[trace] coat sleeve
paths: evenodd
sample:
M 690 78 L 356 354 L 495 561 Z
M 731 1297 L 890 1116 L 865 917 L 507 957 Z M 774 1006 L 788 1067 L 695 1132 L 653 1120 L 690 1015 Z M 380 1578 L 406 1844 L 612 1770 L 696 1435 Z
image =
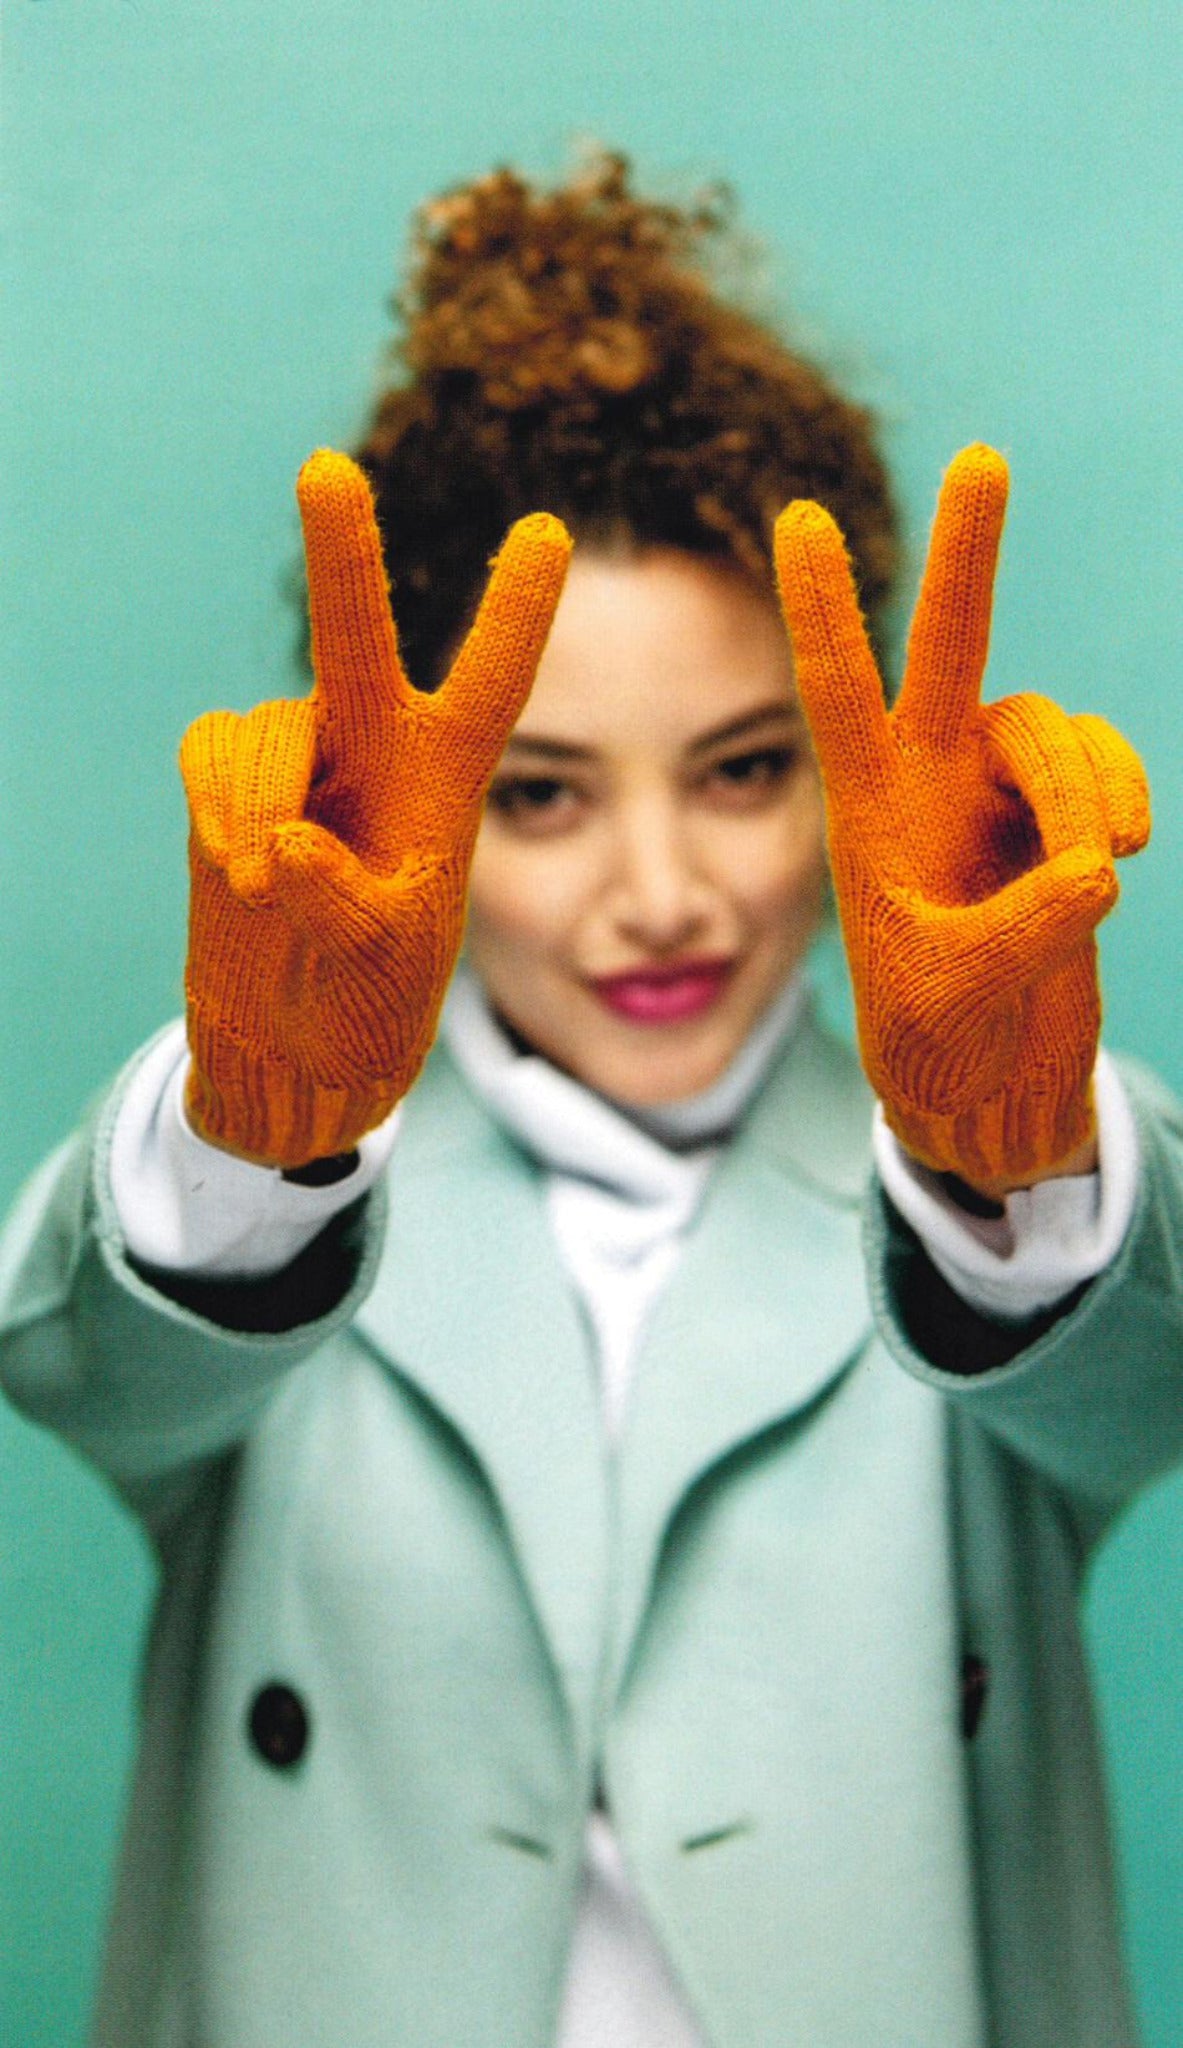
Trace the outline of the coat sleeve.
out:
M 1058 1308 L 1023 1325 L 992 1324 L 956 1300 L 878 1184 L 871 1186 L 865 1237 L 872 1307 L 883 1339 L 904 1370 L 940 1390 L 946 1398 L 1103 1522 L 1140 1488 L 1183 1457 L 1183 1112 L 1158 1080 L 1132 1063 L 1120 1063 L 1137 1119 L 1140 1155 L 1139 1186 L 1130 1228 L 1112 1264 Z
M 264 1282 L 178 1283 L 130 1260 L 109 1186 L 109 1157 L 115 1118 L 135 1061 L 79 1131 L 46 1161 L 19 1198 L 0 1243 L 0 1379 L 15 1404 L 31 1419 L 57 1433 L 108 1476 L 134 1508 L 148 1515 L 186 1493 L 185 1475 L 204 1468 L 243 1438 L 279 1380 L 350 1322 L 371 1286 L 383 1235 L 386 1196 L 380 1186 L 337 1218 L 290 1268 Z

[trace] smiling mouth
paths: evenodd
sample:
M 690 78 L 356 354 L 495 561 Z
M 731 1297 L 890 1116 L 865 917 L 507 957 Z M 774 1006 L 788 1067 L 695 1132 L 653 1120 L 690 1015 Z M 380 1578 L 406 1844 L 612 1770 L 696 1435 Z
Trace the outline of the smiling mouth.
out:
M 718 1000 L 737 963 L 730 959 L 682 962 L 643 971 L 635 971 L 594 980 L 590 985 L 599 999 L 613 1013 L 640 1024 L 660 1024 L 679 1021 L 702 1014 Z

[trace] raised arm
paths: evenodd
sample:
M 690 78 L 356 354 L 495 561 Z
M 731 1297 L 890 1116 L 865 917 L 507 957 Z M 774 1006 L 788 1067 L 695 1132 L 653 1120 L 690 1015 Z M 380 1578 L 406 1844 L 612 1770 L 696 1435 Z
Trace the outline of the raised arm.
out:
M 486 786 L 531 682 L 560 591 L 570 544 L 559 522 L 540 514 L 517 523 L 497 559 L 474 624 L 443 687 L 430 697 L 411 688 L 399 661 L 370 489 L 349 459 L 323 451 L 307 464 L 298 484 L 306 538 L 316 681 L 309 698 L 205 716 L 185 735 L 181 761 L 191 809 L 192 901 L 188 969 L 188 1121 L 221 1151 L 245 1209 L 280 1179 L 254 1166 L 292 1168 L 353 1149 L 410 1087 L 426 1055 L 460 940 L 465 884 Z M 346 1326 L 371 1284 L 381 1241 L 382 1194 L 351 1203 L 300 1257 L 242 1285 L 224 1258 L 209 1284 L 130 1250 L 115 1192 L 114 1153 L 129 1151 L 125 1107 L 150 1067 L 178 1074 L 176 1045 L 162 1037 L 131 1068 L 92 1119 L 29 1183 L 0 1242 L 0 1377 L 17 1404 L 97 1463 L 151 1520 L 180 1511 L 205 1465 L 243 1436 L 288 1370 Z M 186 1151 L 179 1190 L 210 1176 Z M 284 1188 L 285 1208 L 319 1199 L 305 1189 Z

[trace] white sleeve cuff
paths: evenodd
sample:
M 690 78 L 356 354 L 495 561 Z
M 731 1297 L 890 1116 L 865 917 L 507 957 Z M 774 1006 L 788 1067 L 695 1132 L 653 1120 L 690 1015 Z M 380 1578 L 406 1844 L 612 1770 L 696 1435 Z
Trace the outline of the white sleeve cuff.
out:
M 280 1170 L 251 1163 L 205 1143 L 187 1124 L 183 1103 L 189 1057 L 183 1022 L 177 1021 L 152 1044 L 131 1077 L 115 1120 L 110 1157 L 111 1194 L 130 1255 L 144 1264 L 194 1277 L 251 1279 L 277 1272 L 298 1256 L 334 1216 L 364 1195 L 386 1167 L 399 1123 L 400 1108 L 358 1143 L 359 1163 L 351 1175 L 326 1187 L 311 1188 L 285 1180 Z
M 889 1129 L 880 1105 L 876 1107 L 873 1140 L 876 1169 L 893 1205 L 916 1233 L 934 1266 L 966 1304 L 998 1320 L 1022 1320 L 1049 1309 L 1083 1283 L 1097 1276 L 1114 1258 L 1128 1230 L 1138 1185 L 1139 1155 L 1136 1122 L 1122 1080 L 1110 1058 L 1102 1050 L 1093 1075 L 1098 1128 L 1099 1168 L 1091 1174 L 1047 1180 L 1007 1196 L 1001 1218 L 978 1218 L 959 1206 L 936 1174 L 912 1159 Z

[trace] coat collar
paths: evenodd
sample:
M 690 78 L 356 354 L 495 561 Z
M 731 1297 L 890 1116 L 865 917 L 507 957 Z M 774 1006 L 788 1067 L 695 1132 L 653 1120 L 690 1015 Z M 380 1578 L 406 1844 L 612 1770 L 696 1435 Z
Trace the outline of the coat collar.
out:
M 583 1320 L 559 1265 L 543 1209 L 541 1175 L 472 1095 L 445 1049 L 438 1047 L 407 1105 L 392 1167 L 387 1244 L 373 1294 L 357 1318 L 359 1334 L 448 1418 L 482 1466 L 499 1504 L 578 1726 L 594 1708 L 611 1590 L 614 1673 L 621 1674 L 645 1609 L 665 1530 L 690 1487 L 740 1443 L 814 1402 L 860 1345 L 868 1327 L 857 1212 L 869 1161 L 870 1098 L 851 1054 L 804 1017 L 721 1162 L 677 1270 L 643 1344 L 614 1487 L 600 1426 L 594 1364 Z

